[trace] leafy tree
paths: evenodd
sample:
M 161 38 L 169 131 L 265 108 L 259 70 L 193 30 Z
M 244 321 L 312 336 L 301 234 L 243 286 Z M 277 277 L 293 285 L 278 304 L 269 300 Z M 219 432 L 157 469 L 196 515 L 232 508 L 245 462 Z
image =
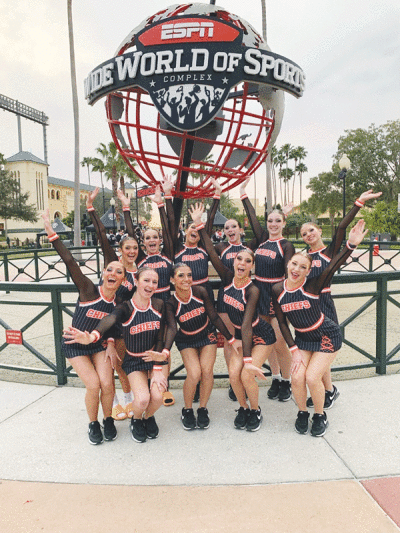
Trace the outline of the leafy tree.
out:
M 400 215 L 397 211 L 397 205 L 395 202 L 387 203 L 383 201 L 377 201 L 374 210 L 362 209 L 361 214 L 365 221 L 367 226 L 372 232 L 381 233 L 389 233 L 392 240 L 397 240 L 397 235 L 400 234 Z
M 346 203 L 349 207 L 356 197 L 364 191 L 370 188 L 383 192 L 382 200 L 390 203 L 400 191 L 400 120 L 395 120 L 380 126 L 370 125 L 368 129 L 345 130 L 346 135 L 340 137 L 338 143 L 338 150 L 334 157 L 335 163 L 333 170 L 339 171 L 338 163 L 343 153 L 347 154 L 351 162 L 351 169 L 347 172 L 346 185 L 346 191 L 350 192 L 346 196 Z
M 310 222 L 311 218 L 310 216 L 304 213 L 293 213 L 288 215 L 286 219 L 286 225 L 284 230 L 285 236 L 289 236 L 293 234 L 295 235 L 296 241 L 299 237 L 299 231 L 301 226 L 306 222 Z
M 13 177 L 9 171 L 5 168 L 7 162 L 2 153 L 0 155 L 0 188 L 1 192 L 0 199 L 0 218 L 7 220 L 9 219 L 30 222 L 36 222 L 38 217 L 36 208 L 34 204 L 28 204 L 29 197 L 29 193 L 22 193 L 19 181 Z
M 341 211 L 343 203 L 342 184 L 338 180 L 337 175 L 333 172 L 324 172 L 315 177 L 311 178 L 308 186 L 306 187 L 313 191 L 311 197 L 306 201 L 301 204 L 301 210 L 307 214 L 317 216 L 326 212 L 328 213 L 333 233 L 335 223 L 334 219 Z

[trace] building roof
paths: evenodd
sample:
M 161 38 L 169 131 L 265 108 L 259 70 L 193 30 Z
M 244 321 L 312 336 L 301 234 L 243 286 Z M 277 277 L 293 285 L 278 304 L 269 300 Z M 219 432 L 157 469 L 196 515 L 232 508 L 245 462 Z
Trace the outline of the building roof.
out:
M 224 226 L 225 222 L 228 220 L 225 216 L 221 214 L 219 210 L 217 210 L 213 223 L 213 226 Z
M 51 185 L 57 185 L 66 187 L 74 189 L 75 183 L 72 181 L 54 177 L 48 176 L 48 184 Z M 89 185 L 81 182 L 80 185 L 80 190 L 92 191 L 97 187 L 95 186 Z M 106 188 L 103 190 L 107 193 L 111 193 L 112 191 L 110 189 Z
M 115 207 L 114 209 L 110 206 L 106 213 L 101 217 L 101 221 L 106 229 L 116 229 L 117 225 L 116 218 Z M 123 214 L 119 212 L 120 222 L 120 228 L 125 230 L 124 218 Z M 86 231 L 93 232 L 95 231 L 94 225 L 92 224 L 86 227 Z
M 24 151 L 21 151 L 16 154 L 6 159 L 7 162 L 11 162 L 28 161 L 41 164 L 48 166 L 46 162 L 39 158 L 33 155 L 32 153 Z
M 72 229 L 64 224 L 59 218 L 55 218 L 53 222 L 51 223 L 52 229 L 56 232 L 54 233 L 61 234 L 68 233 L 72 232 Z M 47 231 L 41 231 L 41 232 L 36 235 L 42 236 L 43 235 L 47 235 Z

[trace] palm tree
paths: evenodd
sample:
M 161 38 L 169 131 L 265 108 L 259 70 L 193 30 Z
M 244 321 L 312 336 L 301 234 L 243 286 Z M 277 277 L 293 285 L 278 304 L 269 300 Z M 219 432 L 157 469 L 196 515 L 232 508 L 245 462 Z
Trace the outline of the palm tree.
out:
M 73 106 L 75 150 L 74 167 L 75 184 L 74 195 L 74 211 L 75 215 L 74 220 L 74 246 L 80 246 L 81 242 L 80 235 L 81 235 L 80 220 L 80 191 L 79 168 L 79 116 L 78 99 L 76 77 L 76 72 L 74 46 L 72 11 L 72 0 L 67 0 L 68 30 L 69 36 L 70 61 L 72 94 Z
M 105 165 L 103 161 L 101 159 L 97 158 L 90 158 L 91 163 L 93 172 L 99 172 L 100 174 L 102 190 L 103 208 L 103 214 L 106 212 L 105 205 L 104 184 L 103 179 L 103 174 L 105 171 Z
M 307 166 L 303 163 L 301 162 L 297 165 L 296 170 L 297 171 L 299 176 L 300 190 L 300 206 L 302 202 L 302 177 L 303 173 L 308 171 L 308 170 Z
M 88 181 L 90 187 L 90 167 L 92 164 L 92 158 L 88 157 L 84 157 L 82 161 L 81 162 L 81 166 L 84 167 L 86 166 L 88 171 Z

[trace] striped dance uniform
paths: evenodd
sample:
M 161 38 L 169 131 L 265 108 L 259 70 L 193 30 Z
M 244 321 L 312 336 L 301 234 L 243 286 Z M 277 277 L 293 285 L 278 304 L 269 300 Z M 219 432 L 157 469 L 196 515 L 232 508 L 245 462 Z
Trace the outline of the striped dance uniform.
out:
M 245 286 L 239 288 L 236 287 L 234 281 L 223 289 L 223 299 L 226 311 L 231 321 L 235 328 L 235 338 L 241 340 L 242 336 L 241 330 L 242 326 L 247 302 L 246 291 L 252 284 L 251 279 Z M 255 308 L 252 322 L 253 332 L 253 345 L 261 344 L 264 345 L 270 345 L 276 342 L 275 334 L 273 329 L 269 324 L 259 317 L 257 310 Z
M 222 252 L 220 257 L 223 264 L 227 268 L 232 272 L 234 271 L 234 260 L 237 254 L 242 251 L 249 249 L 243 244 L 230 244 L 230 242 Z M 217 311 L 220 313 L 227 313 L 227 310 L 225 309 L 224 296 L 224 288 L 221 286 L 218 292 L 217 303 Z
M 192 272 L 193 286 L 200 285 L 205 287 L 211 300 L 214 301 L 214 296 L 209 282 L 208 267 L 209 258 L 207 252 L 202 248 L 197 246 L 193 247 L 188 247 L 183 244 L 183 248 L 175 256 L 175 264 L 182 263 L 188 265 L 191 269 Z
M 137 271 L 131 270 L 126 270 L 126 277 L 119 288 L 116 294 L 118 301 L 124 301 L 128 300 L 132 297 L 134 288 L 136 286 L 135 273 Z
M 136 371 L 148 370 L 152 370 L 154 362 L 144 362 L 141 356 L 148 350 L 154 350 L 161 325 L 162 313 L 156 310 L 151 301 L 146 309 L 141 309 L 136 306 L 133 300 L 129 301 L 131 313 L 128 319 L 122 323 L 122 332 L 126 348 L 126 352 L 122 367 L 126 374 Z M 156 364 L 167 364 L 165 362 Z
M 170 292 L 170 281 L 172 270 L 173 262 L 163 254 L 158 253 L 156 254 L 148 255 L 141 261 L 137 265 L 138 269 L 144 267 L 148 267 L 152 268 L 157 271 L 159 277 L 157 290 L 155 292 L 155 297 L 164 301 L 164 302 L 168 301 L 171 295 Z
M 207 314 L 203 300 L 195 297 L 191 290 L 189 302 L 185 302 L 179 299 L 175 293 L 172 297 L 177 303 L 175 314 L 176 319 L 179 324 L 179 330 L 175 338 L 175 342 L 179 351 L 188 348 L 199 348 L 206 345 L 217 344 L 216 330 L 215 326 L 211 323 Z
M 101 319 L 113 312 L 115 308 L 115 297 L 111 300 L 107 300 L 102 293 L 101 287 L 98 287 L 99 295 L 96 300 L 86 302 L 82 302 L 78 298 L 72 321 L 72 327 L 84 331 L 92 332 L 98 325 Z M 89 345 L 85 345 L 77 343 L 71 344 L 66 344 L 64 339 L 62 339 L 62 345 L 65 356 L 68 359 L 84 355 L 92 355 L 101 352 L 105 350 L 105 344 L 103 339 L 97 342 Z M 115 336 L 110 329 L 108 336 Z
M 275 314 L 273 308 L 271 295 L 272 285 L 285 279 L 285 253 L 284 249 L 288 242 L 285 238 L 275 240 L 269 239 L 261 244 L 257 249 L 255 253 L 255 285 L 260 289 L 259 311 L 261 315 L 267 316 Z
M 321 309 L 319 295 L 312 294 L 307 292 L 304 287 L 305 283 L 300 287 L 293 290 L 288 290 L 286 280 L 283 284 L 283 290 L 277 299 L 282 311 L 295 329 L 295 342 L 299 349 L 315 352 L 333 353 L 339 350 L 342 344 L 342 339 L 339 326 L 329 318 L 325 316 Z
M 331 258 L 325 254 L 327 247 L 313 252 L 311 250 L 307 251 L 312 258 L 311 272 L 306 279 L 312 279 L 320 275 L 329 265 Z M 329 285 L 323 289 L 320 295 L 320 303 L 322 312 L 329 318 L 336 323 L 339 323 L 337 313 L 331 293 L 331 286 Z

